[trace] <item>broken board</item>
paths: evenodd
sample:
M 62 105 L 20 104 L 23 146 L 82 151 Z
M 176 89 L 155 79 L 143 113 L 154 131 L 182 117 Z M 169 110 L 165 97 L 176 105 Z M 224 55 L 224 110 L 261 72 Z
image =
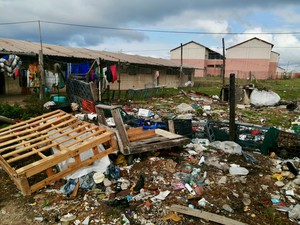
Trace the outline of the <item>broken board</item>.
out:
M 107 155 L 117 150 L 117 145 L 115 133 L 111 130 L 77 119 L 76 117 L 61 110 L 56 110 L 28 120 L 0 129 L 0 166 L 6 171 L 23 194 L 28 195 L 54 182 L 59 180 L 81 168 L 89 165 Z M 66 160 L 71 161 L 64 170 L 59 170 L 58 165 Z M 92 156 L 83 159 L 80 155 L 90 151 Z
M 204 219 L 206 220 L 215 222 L 219 224 L 230 225 L 247 225 L 247 224 L 242 222 L 231 219 L 224 216 L 222 216 L 212 213 L 196 209 L 194 209 L 187 207 L 179 205 L 173 204 L 170 208 L 172 211 L 188 215 Z

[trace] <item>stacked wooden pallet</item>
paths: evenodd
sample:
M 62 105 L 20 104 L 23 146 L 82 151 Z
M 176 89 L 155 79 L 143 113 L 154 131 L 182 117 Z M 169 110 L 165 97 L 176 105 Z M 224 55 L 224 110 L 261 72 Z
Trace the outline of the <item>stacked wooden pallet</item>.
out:
M 28 195 L 72 173 L 81 168 L 92 164 L 97 160 L 117 150 L 117 142 L 113 131 L 78 119 L 74 116 L 59 110 L 57 110 L 10 126 L 6 128 L 0 129 L 0 165 L 9 175 L 23 194 Z M 64 170 L 59 170 L 59 164 L 67 161 L 71 161 Z M 90 157 L 81 157 L 89 151 Z

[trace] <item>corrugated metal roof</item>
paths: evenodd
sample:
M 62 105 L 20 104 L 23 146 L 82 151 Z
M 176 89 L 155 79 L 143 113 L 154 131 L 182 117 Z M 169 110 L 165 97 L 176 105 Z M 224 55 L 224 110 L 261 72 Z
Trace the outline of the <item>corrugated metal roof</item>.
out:
M 43 55 L 62 57 L 76 58 L 87 59 L 93 59 L 100 58 L 108 61 L 117 62 L 117 61 L 138 64 L 155 65 L 159 66 L 176 67 L 181 67 L 179 62 L 166 59 L 149 57 L 142 56 L 136 55 L 132 55 L 121 53 L 116 53 L 104 51 L 100 51 L 83 48 L 64 46 L 56 45 L 52 45 L 43 43 Z M 0 38 L 0 53 L 4 53 L 6 52 L 10 53 L 27 55 L 38 54 L 41 48 L 41 44 L 37 42 L 34 42 L 23 40 Z M 195 66 L 186 64 L 182 67 L 189 68 L 195 68 Z

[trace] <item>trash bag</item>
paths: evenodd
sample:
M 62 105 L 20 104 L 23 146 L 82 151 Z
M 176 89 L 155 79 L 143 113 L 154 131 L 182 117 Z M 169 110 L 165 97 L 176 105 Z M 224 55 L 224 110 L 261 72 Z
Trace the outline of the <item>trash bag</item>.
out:
M 250 99 L 250 103 L 256 106 L 272 106 L 276 104 L 280 101 L 280 96 L 276 93 L 272 91 L 268 91 L 255 89 L 251 92 Z
M 119 168 L 112 164 L 110 164 L 107 168 L 107 173 L 110 178 L 111 176 L 111 178 L 116 180 L 120 178 L 120 168 Z
M 64 194 L 67 195 L 71 194 L 73 191 L 76 185 L 76 183 L 75 179 L 69 179 L 65 185 L 61 187 L 60 191 Z

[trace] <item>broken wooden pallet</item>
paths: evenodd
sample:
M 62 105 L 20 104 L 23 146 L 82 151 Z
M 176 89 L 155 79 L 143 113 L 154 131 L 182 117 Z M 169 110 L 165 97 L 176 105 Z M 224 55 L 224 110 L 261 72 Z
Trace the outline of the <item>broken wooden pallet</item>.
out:
M 120 113 L 120 106 L 113 106 L 98 104 L 96 107 L 96 111 L 97 113 L 99 126 L 103 125 L 105 127 L 108 125 L 106 121 L 104 110 L 110 110 L 112 116 L 114 120 L 116 127 L 116 132 L 119 149 L 122 154 L 127 155 L 135 154 L 150 151 L 154 151 L 160 149 L 169 148 L 177 146 L 182 146 L 186 144 L 190 143 L 190 139 L 181 135 L 175 134 L 165 130 L 159 129 L 148 130 L 144 130 L 142 127 L 127 129 L 126 128 Z
M 117 144 L 115 134 L 113 131 L 78 119 L 73 115 L 66 113 L 61 110 L 56 110 L 28 120 L 0 129 L 0 165 L 6 171 L 23 194 L 28 195 L 72 173 L 81 168 L 92 164 L 97 160 L 117 150 Z M 71 161 L 64 170 L 57 169 L 59 164 L 67 161 Z M 83 157 L 81 156 L 89 152 L 89 157 Z

